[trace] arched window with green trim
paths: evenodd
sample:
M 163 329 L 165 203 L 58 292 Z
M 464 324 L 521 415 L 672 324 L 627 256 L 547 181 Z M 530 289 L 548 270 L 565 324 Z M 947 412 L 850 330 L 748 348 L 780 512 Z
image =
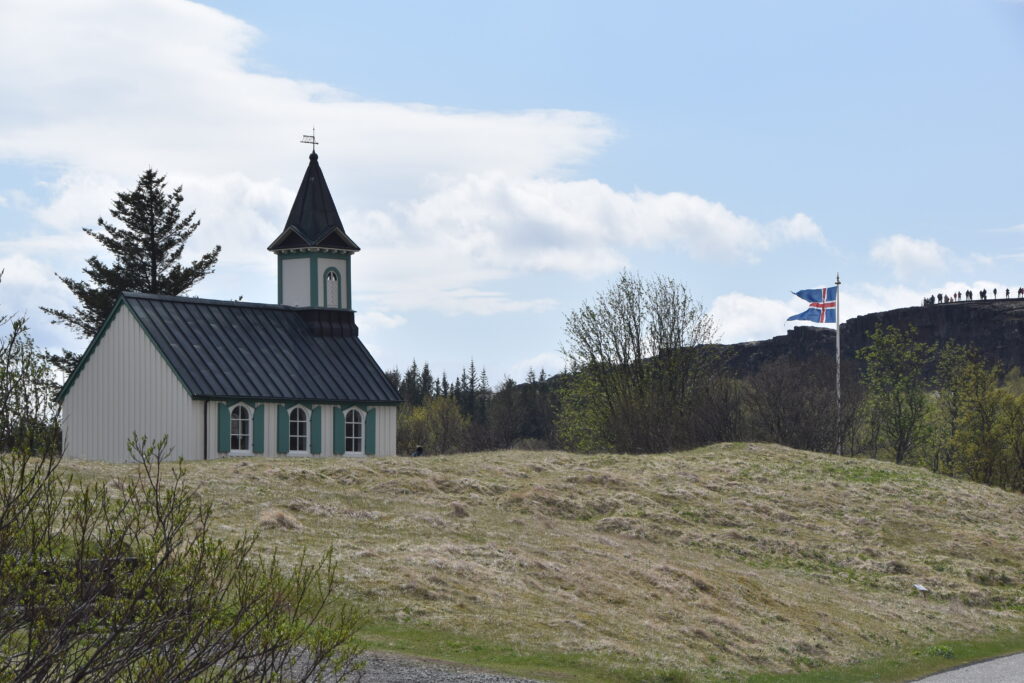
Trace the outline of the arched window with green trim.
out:
M 235 453 L 246 453 L 251 452 L 252 448 L 251 436 L 253 431 L 251 413 L 247 406 L 240 404 L 232 407 L 230 414 L 230 452 Z
M 289 434 L 288 451 L 291 453 L 309 453 L 309 436 L 310 430 L 308 413 L 302 406 L 295 406 L 288 414 L 288 422 Z
M 330 308 L 341 308 L 341 277 L 339 272 L 335 267 L 330 267 L 325 270 L 323 277 L 324 297 L 324 306 Z
M 351 408 L 345 415 L 345 454 L 364 454 L 364 413 L 357 408 Z

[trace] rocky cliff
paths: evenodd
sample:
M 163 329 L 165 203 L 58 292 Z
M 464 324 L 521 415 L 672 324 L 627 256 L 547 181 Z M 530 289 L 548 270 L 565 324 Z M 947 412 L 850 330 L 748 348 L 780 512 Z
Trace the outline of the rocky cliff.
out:
M 856 351 L 868 343 L 867 335 L 878 325 L 902 327 L 913 325 L 920 341 L 942 345 L 947 342 L 973 346 L 990 362 L 1000 363 L 1006 369 L 1018 367 L 1024 370 L 1024 299 L 1001 299 L 910 307 L 874 313 L 850 319 L 841 325 L 841 348 L 843 359 L 854 360 Z M 785 334 L 766 340 L 728 345 L 733 354 L 732 364 L 742 374 L 751 374 L 766 362 L 779 358 L 801 359 L 816 356 L 835 358 L 835 337 L 834 326 L 799 325 Z

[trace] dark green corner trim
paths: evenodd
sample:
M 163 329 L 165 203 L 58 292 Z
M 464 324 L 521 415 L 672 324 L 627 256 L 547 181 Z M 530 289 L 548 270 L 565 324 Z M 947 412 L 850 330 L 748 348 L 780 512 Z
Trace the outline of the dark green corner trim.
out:
M 334 406 L 332 424 L 333 430 L 333 437 L 332 452 L 336 455 L 344 455 L 345 451 L 345 435 L 344 412 L 340 406 Z
M 230 452 L 230 417 L 228 405 L 225 403 L 218 403 L 217 408 L 218 417 L 217 432 L 217 452 L 222 454 Z
M 310 254 L 310 261 L 310 307 L 319 307 L 318 298 L 319 283 L 318 280 L 318 258 L 316 254 Z
M 322 432 L 321 427 L 321 406 L 315 406 L 312 410 L 310 416 L 310 441 L 309 446 L 311 455 L 319 455 L 321 452 L 321 436 Z
M 264 451 L 264 405 L 260 404 L 255 409 L 253 413 L 253 428 L 252 449 L 255 454 L 262 454 Z
M 289 431 L 288 420 L 288 412 L 283 404 L 278 404 L 277 409 L 277 454 L 285 454 L 288 452 L 289 440 L 288 435 Z
M 346 309 L 352 309 L 352 295 L 351 297 L 352 290 L 351 267 L 351 254 L 345 254 L 346 270 L 346 285 L 345 289 L 346 297 Z
M 367 455 L 375 455 L 376 436 L 375 413 L 375 408 L 370 408 L 366 410 L 364 421 L 364 453 Z

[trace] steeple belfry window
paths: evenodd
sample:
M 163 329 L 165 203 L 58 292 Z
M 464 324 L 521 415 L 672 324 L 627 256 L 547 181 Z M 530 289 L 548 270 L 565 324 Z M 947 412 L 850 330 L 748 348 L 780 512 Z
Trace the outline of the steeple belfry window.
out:
M 331 269 L 326 272 L 324 285 L 325 305 L 330 308 L 338 308 L 340 300 L 340 279 L 337 271 Z

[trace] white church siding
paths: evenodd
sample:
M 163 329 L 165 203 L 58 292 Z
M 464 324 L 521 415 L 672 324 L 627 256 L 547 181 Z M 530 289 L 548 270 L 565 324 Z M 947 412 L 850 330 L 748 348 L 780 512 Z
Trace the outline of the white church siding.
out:
M 301 257 L 299 258 L 288 258 L 280 260 L 281 276 L 280 284 L 282 295 L 281 304 L 293 306 L 307 307 L 311 305 L 310 297 L 311 293 L 310 284 L 310 257 Z
M 62 405 L 62 424 L 66 456 L 108 462 L 124 462 L 130 459 L 125 446 L 133 432 L 158 439 L 167 433 L 169 445 L 174 448 L 174 456 L 190 460 L 202 458 L 202 407 L 194 402 L 148 338 L 127 306 L 121 305 L 118 310 L 67 392 Z
M 397 411 L 396 406 L 376 406 L 375 410 L 376 418 L 376 456 L 391 456 L 396 455 Z
M 325 289 L 325 276 L 328 269 L 333 268 L 339 272 L 340 278 L 340 300 L 342 308 L 347 308 L 348 296 L 347 267 L 345 259 L 338 259 L 326 258 L 320 255 L 317 259 L 318 274 L 317 272 L 318 302 L 320 306 L 327 306 L 327 295 Z

